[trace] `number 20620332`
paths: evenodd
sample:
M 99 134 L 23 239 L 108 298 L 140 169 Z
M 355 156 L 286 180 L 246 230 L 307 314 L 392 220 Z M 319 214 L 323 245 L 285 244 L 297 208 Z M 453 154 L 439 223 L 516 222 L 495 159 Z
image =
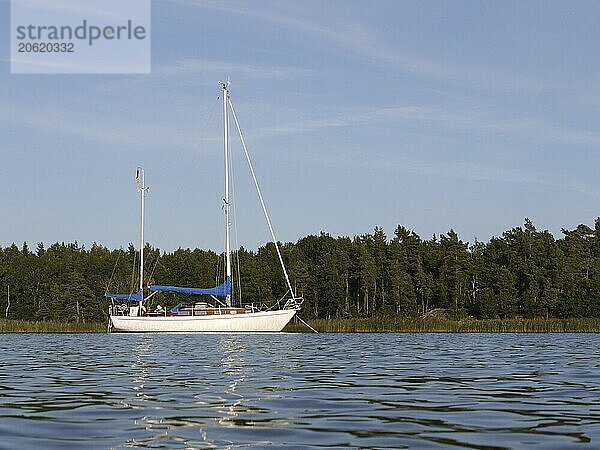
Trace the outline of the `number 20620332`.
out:
M 29 53 L 70 53 L 74 52 L 74 43 L 26 43 L 20 42 L 22 43 L 18 43 L 18 52 L 20 53 L 24 52 Z

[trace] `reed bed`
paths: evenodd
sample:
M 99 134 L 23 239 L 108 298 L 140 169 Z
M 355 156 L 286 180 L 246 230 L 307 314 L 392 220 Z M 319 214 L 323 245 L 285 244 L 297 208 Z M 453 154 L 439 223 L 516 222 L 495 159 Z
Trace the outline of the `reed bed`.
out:
M 343 333 L 358 332 L 402 332 L 409 333 L 430 332 L 453 333 L 491 333 L 506 332 L 529 333 L 584 332 L 595 333 L 600 332 L 600 319 L 594 318 L 548 319 L 539 318 L 527 319 L 523 318 L 507 319 L 494 319 L 478 320 L 472 319 L 456 320 L 437 318 L 352 318 L 350 319 L 328 319 L 308 320 L 309 324 L 320 332 Z M 106 332 L 106 324 L 100 323 L 70 323 L 47 321 L 28 321 L 0 319 L 0 333 L 91 333 Z M 311 332 L 306 326 L 299 322 L 288 324 L 284 331 L 289 332 Z
M 48 321 L 30 321 L 12 320 L 0 319 L 0 333 L 89 333 L 106 332 L 107 328 L 106 324 L 98 323 L 72 323 Z
M 352 318 L 350 319 L 321 319 L 307 321 L 310 325 L 320 332 L 404 332 L 408 333 L 425 332 L 460 333 L 490 333 L 507 332 L 530 333 L 582 332 L 600 333 L 600 319 L 596 318 L 547 319 L 541 318 L 490 319 L 480 320 L 473 319 L 457 320 L 434 318 Z M 284 330 L 290 332 L 311 332 L 303 323 L 292 323 Z

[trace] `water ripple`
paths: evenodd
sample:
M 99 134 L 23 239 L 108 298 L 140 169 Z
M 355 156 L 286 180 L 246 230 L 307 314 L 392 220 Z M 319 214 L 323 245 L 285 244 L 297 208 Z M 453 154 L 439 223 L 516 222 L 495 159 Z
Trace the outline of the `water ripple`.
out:
M 312 447 L 462 449 L 559 448 L 600 448 L 600 375 L 598 353 L 600 336 L 589 334 L 530 335 L 526 334 L 359 334 L 305 335 L 283 334 L 259 335 L 24 335 L 0 335 L 0 449 L 159 448 L 219 448 Z

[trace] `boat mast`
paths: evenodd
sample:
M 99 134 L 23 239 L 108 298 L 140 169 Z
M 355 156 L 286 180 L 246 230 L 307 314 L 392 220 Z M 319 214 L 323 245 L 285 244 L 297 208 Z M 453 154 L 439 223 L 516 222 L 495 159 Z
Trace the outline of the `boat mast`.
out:
M 145 194 L 148 189 L 145 185 L 144 169 L 138 166 L 136 174 L 136 184 L 139 184 L 141 179 L 141 185 L 137 189 L 140 194 L 140 269 L 139 290 L 141 294 L 139 302 L 139 308 L 138 315 L 142 315 L 143 287 L 144 263 L 144 218 Z
M 245 142 L 233 105 L 230 99 L 228 101 L 235 124 L 244 152 L 257 192 L 263 211 L 272 239 L 272 241 L 275 247 L 285 279 L 289 291 L 293 300 L 296 300 L 295 291 L 290 282 L 288 273 L 283 260 L 277 239 L 268 214 L 267 210 L 260 188 Z
M 230 233 L 230 206 L 229 169 L 229 120 L 228 109 L 229 93 L 228 91 L 229 81 L 222 84 L 223 109 L 224 121 L 224 145 L 225 179 L 225 198 L 226 234 L 226 282 L 228 278 L 231 283 L 231 256 Z M 231 305 L 231 294 L 229 293 L 226 297 L 226 304 L 229 308 Z

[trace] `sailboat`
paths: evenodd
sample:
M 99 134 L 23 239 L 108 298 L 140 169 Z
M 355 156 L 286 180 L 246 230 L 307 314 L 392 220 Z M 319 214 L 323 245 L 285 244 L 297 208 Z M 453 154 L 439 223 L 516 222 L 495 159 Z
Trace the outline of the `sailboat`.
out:
M 225 278 L 221 284 L 211 288 L 159 285 L 148 285 L 149 295 L 144 298 L 144 208 L 145 198 L 148 188 L 145 183 L 145 174 L 143 168 L 138 168 L 136 175 L 136 182 L 140 196 L 140 267 L 138 291 L 130 294 L 104 294 L 112 300 L 109 309 L 109 331 L 136 332 L 279 332 L 290 322 L 302 305 L 303 299 L 297 296 L 293 290 L 253 167 L 230 97 L 229 82 L 221 84 L 223 106 L 224 132 L 225 189 L 224 200 L 226 241 L 225 250 L 225 261 L 226 269 Z M 251 304 L 233 306 L 232 293 L 230 194 L 230 116 L 233 117 L 244 152 L 287 285 L 288 291 L 280 302 L 268 309 L 262 309 Z M 145 307 L 144 302 L 162 292 L 208 296 L 213 302 L 204 301 L 196 302 L 190 306 L 183 302 L 170 309 L 157 306 L 153 309 Z M 118 304 L 118 300 L 135 302 L 133 307 L 129 304 Z

